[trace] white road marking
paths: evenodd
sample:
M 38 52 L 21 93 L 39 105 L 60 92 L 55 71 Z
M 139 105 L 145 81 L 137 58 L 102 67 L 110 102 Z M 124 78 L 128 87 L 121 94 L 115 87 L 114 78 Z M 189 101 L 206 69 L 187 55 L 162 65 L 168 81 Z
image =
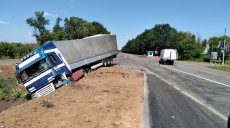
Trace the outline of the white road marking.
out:
M 200 71 L 209 73 L 218 75 L 226 77 L 230 77 L 230 76 L 217 73 L 206 71 L 199 69 L 188 67 L 185 68 L 190 68 L 191 69 Z M 184 67 L 186 66 L 178 65 L 176 66 Z
M 172 70 L 183 73 L 189 75 L 202 79 L 207 81 L 215 83 L 221 85 L 228 87 L 230 87 L 230 85 L 225 84 L 217 81 L 211 80 L 207 78 L 202 77 L 194 74 L 182 71 L 177 69 L 162 65 L 159 66 Z
M 150 128 L 150 124 L 149 113 L 149 97 L 148 99 L 149 92 L 147 82 L 147 76 L 148 75 L 144 74 L 144 120 L 143 118 L 144 122 L 144 128 Z
M 221 113 L 213 107 L 210 105 L 206 103 L 201 100 L 200 100 L 194 96 L 183 90 L 178 87 L 174 86 L 176 85 L 169 84 L 171 83 L 163 79 L 159 76 L 157 75 L 153 72 L 146 68 L 142 66 L 143 69 L 149 73 L 152 74 L 163 81 L 169 85 L 170 85 L 180 92 L 184 95 L 185 95 L 194 101 L 210 111 L 225 121 L 229 120 L 228 119 L 228 117 L 227 117 Z

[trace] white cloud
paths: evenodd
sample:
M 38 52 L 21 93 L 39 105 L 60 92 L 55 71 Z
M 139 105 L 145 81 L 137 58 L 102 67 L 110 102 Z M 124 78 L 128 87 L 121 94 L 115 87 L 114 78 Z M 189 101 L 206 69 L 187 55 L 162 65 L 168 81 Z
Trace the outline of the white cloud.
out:
M 44 16 L 53 18 L 57 18 L 58 16 L 58 15 L 47 12 L 44 12 Z
M 2 21 L 0 21 L 0 24 L 5 25 L 9 25 L 10 23 Z

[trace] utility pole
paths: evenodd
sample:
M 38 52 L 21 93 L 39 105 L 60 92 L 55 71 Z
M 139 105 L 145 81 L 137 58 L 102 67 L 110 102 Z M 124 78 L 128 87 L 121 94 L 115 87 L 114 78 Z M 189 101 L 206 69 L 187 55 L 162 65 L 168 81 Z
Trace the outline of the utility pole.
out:
M 225 27 L 224 37 L 224 41 L 223 44 L 224 42 L 223 47 L 223 52 L 222 65 L 224 65 L 224 61 L 225 53 L 225 41 L 226 33 L 226 29 Z

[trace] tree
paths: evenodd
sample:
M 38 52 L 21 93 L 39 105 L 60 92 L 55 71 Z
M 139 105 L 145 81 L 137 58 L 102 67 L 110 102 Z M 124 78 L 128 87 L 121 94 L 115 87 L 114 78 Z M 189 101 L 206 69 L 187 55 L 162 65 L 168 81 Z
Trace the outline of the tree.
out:
M 68 19 L 69 18 L 65 18 L 64 22 L 65 36 L 66 39 L 80 39 L 86 37 L 88 34 L 89 36 L 89 26 L 86 21 L 80 18 L 76 17 L 71 17 Z
M 230 37 L 228 37 L 226 36 L 225 50 L 225 60 L 230 58 Z
M 199 58 L 204 49 L 201 43 L 200 43 L 195 40 L 195 36 L 190 33 L 183 33 L 186 34 L 182 37 L 185 37 L 180 39 L 182 40 L 178 40 L 179 44 L 178 42 L 178 48 L 177 48 L 179 56 L 179 59 L 183 60 L 187 60 L 195 58 Z
M 137 54 L 143 54 L 147 51 L 152 50 L 156 50 L 160 52 L 163 49 L 169 48 L 173 49 L 177 49 L 180 59 L 188 59 L 199 58 L 204 49 L 204 47 L 200 40 L 196 40 L 196 36 L 191 33 L 185 32 L 177 32 L 177 30 L 169 25 L 170 24 L 158 24 L 160 25 L 155 25 L 153 28 L 145 30 L 144 32 L 139 35 L 134 39 L 128 41 L 126 45 L 120 50 L 123 52 Z
M 87 22 L 87 21 L 82 19 L 82 18 L 75 17 L 71 17 L 69 18 L 65 18 L 64 23 L 64 24 L 65 39 L 80 39 L 85 37 L 94 35 L 99 34 L 107 34 L 111 32 L 108 32 L 106 28 L 101 24 L 95 21 L 91 23 L 92 22 Z
M 33 26 L 33 35 L 36 39 L 37 41 L 40 45 L 46 42 L 47 40 L 47 38 L 45 34 L 43 33 L 47 33 L 50 31 L 46 30 L 45 25 L 48 25 L 49 24 L 49 20 L 45 19 L 44 14 L 44 12 L 42 11 L 37 11 L 39 12 L 35 12 L 35 17 L 33 18 L 34 17 L 29 18 L 26 20 L 27 24 L 31 26 L 32 28 Z
M 93 29 L 91 33 L 91 35 L 98 34 L 110 34 L 110 33 L 103 25 L 98 22 L 95 21 L 91 23 L 93 25 Z
M 26 21 L 26 23 L 32 27 L 33 27 L 33 35 L 36 39 L 39 45 L 41 45 L 50 40 L 65 40 L 80 39 L 85 37 L 94 35 L 99 34 L 108 34 L 110 33 L 103 25 L 98 22 L 94 21 L 95 22 L 89 22 L 81 18 L 75 17 L 65 18 L 64 21 L 64 25 L 62 28 L 60 24 L 62 20 L 62 18 L 58 17 L 56 20 L 56 22 L 52 30 L 47 30 L 45 26 L 49 24 L 49 20 L 47 20 L 44 16 L 44 12 L 42 11 L 40 12 L 35 12 L 35 17 L 28 18 Z
M 155 41 L 159 51 L 162 49 L 169 48 L 176 48 L 177 43 L 176 40 L 176 36 L 177 32 L 175 28 L 173 28 L 168 24 L 158 24 L 160 25 L 156 25 L 153 29 L 153 33 L 155 36 Z
M 65 33 L 64 32 L 63 27 L 60 26 L 60 22 L 62 21 L 62 18 L 58 17 L 56 20 L 56 22 L 53 28 L 52 39 L 53 40 L 63 40 L 64 38 Z
M 130 43 L 132 42 L 136 44 L 125 46 L 122 48 L 122 52 L 129 51 L 131 50 L 126 50 L 130 48 L 129 46 L 134 46 L 138 48 L 133 49 L 131 49 L 136 51 L 132 51 L 132 53 L 139 54 L 144 54 L 146 51 L 151 50 L 156 50 L 160 51 L 161 49 L 168 48 L 176 48 L 177 31 L 168 24 L 160 24 L 150 29 L 145 30 L 144 32 L 139 35 L 134 39 L 131 41 L 127 41 Z

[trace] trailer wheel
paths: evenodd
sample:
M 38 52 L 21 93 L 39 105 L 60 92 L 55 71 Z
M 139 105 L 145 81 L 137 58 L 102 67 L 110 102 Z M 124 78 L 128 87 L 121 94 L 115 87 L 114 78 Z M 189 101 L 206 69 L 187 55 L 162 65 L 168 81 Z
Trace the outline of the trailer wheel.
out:
M 107 67 L 108 65 L 108 59 L 104 59 L 103 62 L 104 67 Z
M 108 66 L 111 66 L 111 59 L 109 57 L 108 62 Z
M 111 58 L 111 66 L 113 66 L 113 58 Z

